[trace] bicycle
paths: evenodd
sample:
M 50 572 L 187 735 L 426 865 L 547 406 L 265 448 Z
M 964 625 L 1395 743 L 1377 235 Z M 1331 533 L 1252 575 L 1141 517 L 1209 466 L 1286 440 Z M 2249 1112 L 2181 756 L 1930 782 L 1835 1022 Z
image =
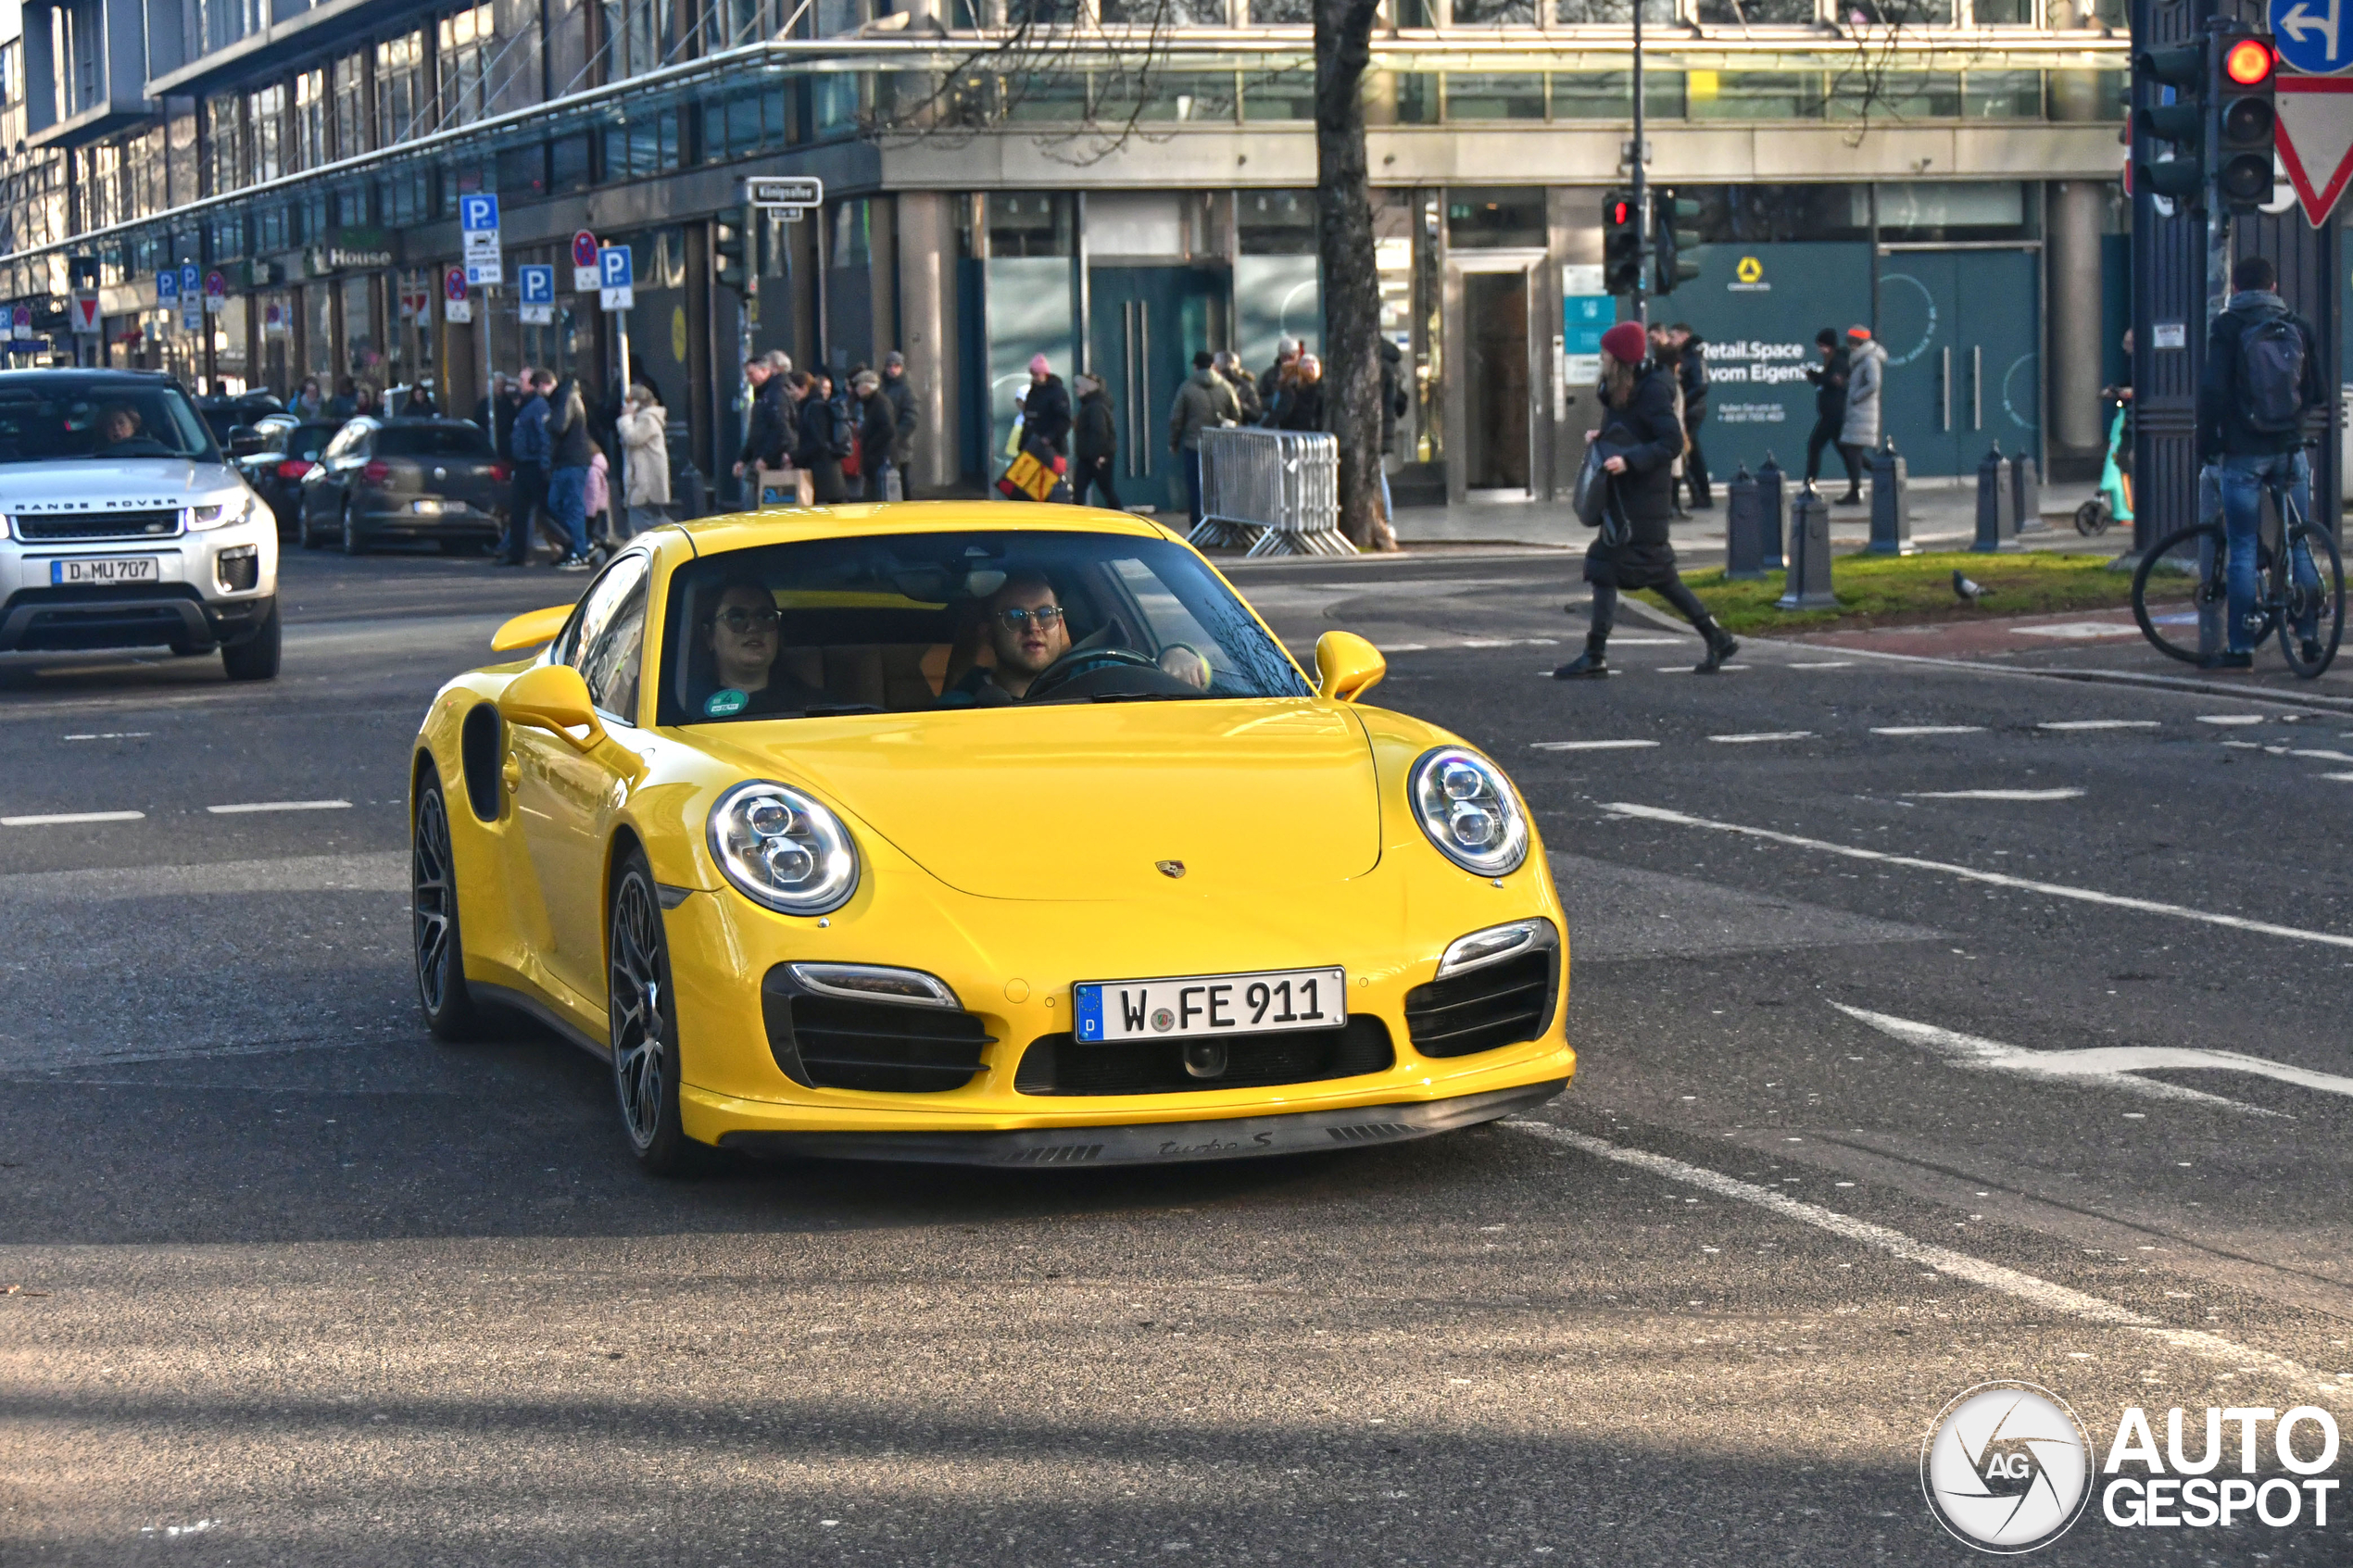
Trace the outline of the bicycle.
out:
M 2346 591 L 2342 560 L 2336 542 L 2325 529 L 2305 521 L 2284 484 L 2267 484 L 2281 525 L 2272 541 L 2258 540 L 2258 590 L 2248 646 L 2258 650 L 2279 630 L 2281 652 L 2296 677 L 2314 680 L 2326 671 L 2338 651 L 2344 631 Z M 2132 608 L 2139 628 L 2151 644 L 2171 657 L 2195 664 L 2225 643 L 2227 539 L 2220 520 L 2184 527 L 2160 541 L 2142 558 L 2132 585 Z M 2147 591 L 2154 572 L 2193 571 L 2197 584 L 2183 607 L 2160 597 L 2153 615 Z

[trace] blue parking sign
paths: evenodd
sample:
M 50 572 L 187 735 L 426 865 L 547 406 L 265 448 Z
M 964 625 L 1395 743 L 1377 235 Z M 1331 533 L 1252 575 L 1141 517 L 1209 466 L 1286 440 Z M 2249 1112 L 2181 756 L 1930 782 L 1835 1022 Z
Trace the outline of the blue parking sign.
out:
M 470 232 L 499 230 L 498 197 L 491 193 L 461 196 L 459 200 L 461 231 Z
M 598 253 L 600 287 L 607 289 L 634 288 L 633 257 L 630 246 L 604 246 Z
M 180 294 L 183 300 L 200 297 L 201 284 L 198 266 L 193 263 L 182 265 L 180 273 Z
M 160 270 L 157 277 L 157 295 L 158 305 L 176 305 L 179 297 L 179 273 L 176 269 L 167 268 Z
M 553 304 L 555 297 L 555 269 L 549 265 L 527 264 L 517 267 L 518 284 L 522 302 L 528 305 Z

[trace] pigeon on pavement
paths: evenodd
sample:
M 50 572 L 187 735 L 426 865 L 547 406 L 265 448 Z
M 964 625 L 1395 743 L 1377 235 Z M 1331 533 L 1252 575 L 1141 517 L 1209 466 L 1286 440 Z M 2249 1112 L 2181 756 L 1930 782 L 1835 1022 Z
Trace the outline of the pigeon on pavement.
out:
M 1975 605 L 1994 591 L 1968 578 L 1960 569 L 1955 569 L 1952 574 L 1952 586 L 1957 597 L 1969 604 Z

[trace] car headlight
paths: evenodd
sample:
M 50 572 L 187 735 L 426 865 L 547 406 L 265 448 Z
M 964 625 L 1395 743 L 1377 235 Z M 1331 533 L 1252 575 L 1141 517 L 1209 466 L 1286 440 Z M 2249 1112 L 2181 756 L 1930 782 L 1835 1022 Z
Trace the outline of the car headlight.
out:
M 853 841 L 837 817 L 816 800 L 790 786 L 763 780 L 736 784 L 718 799 L 708 819 L 708 843 L 714 860 L 730 884 L 753 901 L 780 912 L 799 915 L 822 915 L 840 907 L 854 893 L 859 878 L 859 862 Z
M 208 531 L 234 525 L 250 521 L 258 503 L 250 491 L 223 502 L 200 505 L 191 508 L 189 527 L 194 531 Z
M 1525 859 L 1529 838 L 1526 818 L 1509 784 L 1496 766 L 1465 748 L 1439 747 L 1423 755 L 1414 765 L 1408 786 L 1419 824 L 1435 847 L 1455 864 L 1480 876 L 1497 877 L 1516 870 Z

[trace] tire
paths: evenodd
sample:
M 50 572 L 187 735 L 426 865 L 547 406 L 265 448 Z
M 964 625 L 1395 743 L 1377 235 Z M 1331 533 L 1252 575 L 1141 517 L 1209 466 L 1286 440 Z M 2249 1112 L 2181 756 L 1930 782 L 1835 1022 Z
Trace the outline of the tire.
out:
M 359 528 L 352 502 L 346 497 L 341 508 L 341 532 L 340 542 L 342 553 L 347 557 L 358 557 L 367 553 L 368 544 Z
M 245 642 L 220 648 L 225 675 L 232 683 L 274 679 L 280 671 L 282 650 L 282 623 L 278 603 L 273 599 L 257 632 Z
M 2104 533 L 2113 521 L 2104 497 L 2096 496 L 2081 504 L 2074 513 L 2074 526 L 2081 536 L 2091 537 Z
M 2286 611 L 2281 618 L 2280 645 L 2291 671 L 2301 679 L 2315 679 L 2327 670 L 2338 651 L 2344 630 L 2346 596 L 2342 562 L 2335 542 L 2325 530 L 2299 522 L 2278 567 Z M 2316 586 L 2306 589 L 2296 584 L 2292 563 L 2299 554 L 2309 554 L 2319 580 Z M 2313 620 L 2315 634 L 2309 656 L 2298 626 L 2309 616 Z
M 2160 598 L 2160 609 L 2165 619 L 2151 616 L 2146 592 L 2153 573 L 2160 570 L 2178 571 L 2185 558 L 2194 580 L 2199 569 L 2201 546 L 2210 546 L 2215 571 L 2211 581 L 2201 581 L 2185 603 L 2193 611 L 2221 597 L 2223 589 L 2221 567 L 2225 549 L 2223 531 L 2218 525 L 2193 525 L 2171 533 L 2145 554 L 2135 572 L 2132 588 L 2132 607 L 2137 625 L 2150 643 L 2170 657 L 2196 665 L 2201 658 L 2196 615 L 2186 624 L 2169 619 L 2179 611 Z
M 455 1043 L 479 1037 L 483 1032 L 483 1010 L 472 996 L 464 977 L 462 935 L 446 801 L 437 778 L 428 782 L 419 799 L 412 825 L 412 952 L 421 1004 L 429 1030 L 439 1039 Z
M 685 1135 L 679 1109 L 680 1067 L 675 1010 L 661 910 L 652 873 L 642 851 L 632 849 L 621 861 L 609 910 L 608 1009 L 616 1102 L 625 1136 L 641 1169 L 652 1176 L 689 1175 L 704 1168 L 712 1151 Z

